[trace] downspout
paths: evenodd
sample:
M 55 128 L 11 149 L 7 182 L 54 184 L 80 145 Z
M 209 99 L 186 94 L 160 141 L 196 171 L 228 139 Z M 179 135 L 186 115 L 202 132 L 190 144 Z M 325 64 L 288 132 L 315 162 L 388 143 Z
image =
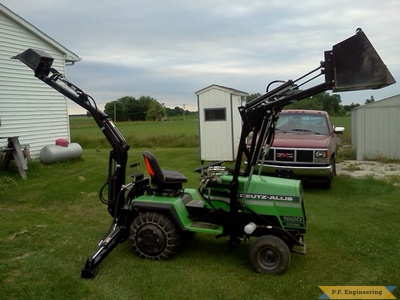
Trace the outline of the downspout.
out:
M 233 121 L 234 123 L 233 108 L 233 96 L 234 96 L 231 92 L 230 97 L 230 107 L 231 125 L 231 160 L 233 160 L 235 159 L 234 152 L 235 145 L 234 140 L 235 142 L 234 135 L 234 126 Z
M 66 109 L 67 122 L 68 140 L 71 144 L 72 143 L 71 139 L 70 122 L 69 115 L 68 104 L 67 97 L 63 95 L 64 101 L 65 101 Z M 67 62 L 67 55 L 65 52 L 63 55 L 64 71 L 64 75 L 67 76 L 67 70 L 66 70 L 68 65 Z M 70 64 L 73 65 L 74 63 Z

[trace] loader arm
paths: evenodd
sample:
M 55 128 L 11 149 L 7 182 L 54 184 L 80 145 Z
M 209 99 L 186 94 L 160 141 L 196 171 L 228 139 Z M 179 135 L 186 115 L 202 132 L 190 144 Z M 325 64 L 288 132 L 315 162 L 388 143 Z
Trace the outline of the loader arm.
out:
M 359 27 L 355 35 L 333 46 L 331 50 L 324 52 L 324 61 L 316 68 L 295 80 L 289 80 L 272 90 L 240 107 L 239 112 L 242 119 L 242 130 L 240 138 L 236 161 L 230 188 L 230 203 L 231 225 L 230 243 L 234 245 L 238 243 L 238 226 L 236 222 L 239 212 L 243 207 L 249 185 L 256 165 L 266 157 L 274 138 L 276 121 L 278 120 L 280 111 L 287 105 L 329 90 L 336 92 L 370 89 L 378 89 L 392 84 L 396 82 L 363 31 Z M 242 199 L 238 199 L 239 176 L 248 176 Z M 320 77 L 324 77 L 324 82 L 303 90 L 299 88 Z M 247 144 L 247 139 L 250 133 L 254 134 L 249 148 Z M 242 172 L 243 156 L 247 164 Z

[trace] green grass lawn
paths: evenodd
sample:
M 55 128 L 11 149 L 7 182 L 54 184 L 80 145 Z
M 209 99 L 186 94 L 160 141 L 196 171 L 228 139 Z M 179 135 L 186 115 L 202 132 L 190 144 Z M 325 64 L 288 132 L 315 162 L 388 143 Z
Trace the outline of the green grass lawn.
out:
M 127 121 L 117 123 L 118 128 L 132 147 L 194 147 L 198 146 L 198 121 L 193 115 L 184 120 L 177 118 L 163 122 L 138 121 L 132 122 Z M 78 143 L 84 147 L 91 148 L 108 148 L 109 145 L 106 139 L 92 118 L 84 117 L 78 117 L 74 116 L 70 118 L 71 138 L 72 142 Z
M 347 116 L 343 117 L 332 117 L 330 118 L 333 126 L 341 126 L 345 127 L 345 130 L 342 137 L 342 140 L 344 144 L 351 144 L 351 118 L 350 116 Z
M 305 185 L 305 197 L 308 220 L 308 231 L 306 235 L 307 255 L 292 254 L 292 261 L 288 271 L 280 276 L 259 275 L 253 272 L 247 259 L 248 242 L 244 242 L 235 250 L 228 249 L 226 240 L 203 234 L 198 234 L 182 248 L 179 254 L 169 261 L 152 261 L 138 258 L 132 252 L 129 241 L 119 245 L 99 266 L 97 276 L 92 280 L 81 279 L 80 275 L 85 259 L 97 249 L 97 243 L 110 225 L 111 218 L 97 196 L 98 190 L 107 177 L 108 149 L 84 149 L 82 158 L 74 161 L 45 165 L 38 163 L 29 163 L 28 180 L 21 179 L 13 164 L 8 172 L 0 172 L 0 291 L 3 299 L 318 299 L 323 293 L 317 286 L 330 285 L 346 285 L 377 286 L 400 285 L 399 265 L 400 227 L 398 220 L 400 213 L 400 187 L 370 178 L 356 179 L 342 175 L 335 178 L 332 189 L 328 191 Z M 198 174 L 192 171 L 199 163 L 198 148 L 150 148 L 163 167 L 181 171 L 190 178 L 187 187 L 197 187 Z M 130 163 L 137 160 L 142 161 L 141 148 L 132 148 L 130 152 Z M 400 298 L 399 286 L 393 294 Z
M 191 115 L 184 120 L 180 118 L 175 118 L 165 122 L 146 122 L 142 121 L 132 122 L 118 122 L 117 126 L 131 146 L 136 148 L 141 147 L 197 147 L 199 139 L 198 120 L 195 115 Z M 87 148 L 109 148 L 108 143 L 92 118 L 81 116 L 70 116 L 71 141 L 78 143 Z M 351 144 L 351 139 L 350 135 L 351 129 L 351 119 L 349 115 L 345 117 L 331 117 L 332 125 L 339 126 L 345 126 L 345 131 L 342 139 L 344 144 Z

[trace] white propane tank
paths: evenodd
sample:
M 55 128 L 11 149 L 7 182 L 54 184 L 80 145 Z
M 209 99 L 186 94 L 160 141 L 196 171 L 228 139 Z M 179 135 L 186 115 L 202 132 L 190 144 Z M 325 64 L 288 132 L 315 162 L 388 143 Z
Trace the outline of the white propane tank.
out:
M 79 158 L 82 154 L 82 147 L 77 143 L 69 143 L 67 147 L 62 146 L 58 145 L 48 145 L 43 147 L 40 152 L 40 159 L 43 163 L 48 164 L 56 162 L 68 160 L 76 158 Z

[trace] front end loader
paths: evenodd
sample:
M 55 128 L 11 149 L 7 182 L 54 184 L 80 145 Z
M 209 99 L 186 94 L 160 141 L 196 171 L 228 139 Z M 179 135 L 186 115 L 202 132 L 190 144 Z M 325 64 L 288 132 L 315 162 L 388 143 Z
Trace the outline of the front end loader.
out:
M 254 171 L 267 155 L 274 136 L 276 122 L 283 107 L 289 104 L 328 90 L 335 92 L 382 88 L 396 82 L 362 30 L 358 29 L 355 35 L 334 46 L 324 53 L 324 60 L 318 67 L 295 80 L 288 80 L 272 90 L 240 107 L 239 111 L 242 119 L 242 129 L 237 157 L 232 169 L 219 162 L 201 166 L 195 170 L 200 174 L 199 188 L 185 188 L 186 177 L 179 172 L 162 169 L 154 155 L 148 151 L 143 151 L 143 160 L 149 176 L 139 172 L 134 174 L 130 182 L 126 182 L 126 173 L 129 145 L 107 114 L 98 109 L 93 99 L 51 66 L 54 58 L 41 50 L 29 49 L 15 57 L 31 68 L 37 78 L 89 111 L 111 146 L 108 179 L 101 189 L 100 199 L 106 204 L 112 220 L 111 227 L 98 244 L 98 248 L 86 262 L 81 272 L 82 278 L 92 278 L 98 265 L 120 243 L 130 239 L 134 252 L 141 257 L 153 259 L 169 259 L 177 253 L 187 237 L 196 233 L 211 234 L 217 237 L 226 237 L 230 247 L 234 248 L 242 241 L 250 240 L 249 251 L 250 264 L 256 272 L 274 274 L 284 273 L 290 265 L 291 253 L 306 253 L 305 238 L 307 219 L 301 181 L 264 176 Z M 322 82 L 309 88 L 302 89 L 305 84 L 322 77 Z M 246 142 L 250 135 L 254 136 L 250 145 Z M 102 194 L 107 189 L 107 196 Z

